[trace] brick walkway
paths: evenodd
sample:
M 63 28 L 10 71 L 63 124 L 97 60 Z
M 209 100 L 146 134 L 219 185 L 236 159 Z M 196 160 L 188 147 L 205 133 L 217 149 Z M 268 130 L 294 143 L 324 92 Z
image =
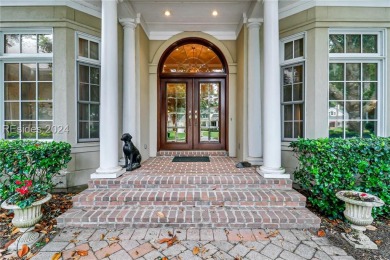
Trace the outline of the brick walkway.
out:
M 72 259 L 81 259 L 130 260 L 134 259 L 147 260 L 160 260 L 166 257 L 170 260 L 189 260 L 206 259 L 227 260 L 231 259 L 266 260 L 272 259 L 283 260 L 303 260 L 307 259 L 324 260 L 351 260 L 355 258 L 347 255 L 345 251 L 331 244 L 327 238 L 322 238 L 312 235 L 309 231 L 299 230 L 240 229 L 160 229 L 156 228 L 142 229 L 132 229 L 128 228 L 120 230 L 65 228 L 32 259 L 37 260 L 48 260 L 57 252 L 62 252 L 61 260 Z M 170 238 L 169 234 L 176 235 L 179 240 L 169 248 L 166 243 L 158 244 L 159 239 Z M 78 258 L 77 251 L 86 250 L 89 255 Z M 199 247 L 199 252 L 194 254 L 194 247 Z M 275 235 L 267 238 L 271 234 Z
M 165 227 L 180 228 L 283 228 L 281 229 L 319 227 L 320 219 L 305 208 L 306 198 L 291 188 L 293 182 L 289 179 L 265 179 L 257 173 L 254 167 L 239 169 L 234 166 L 238 162 L 226 156 L 210 156 L 210 163 L 172 163 L 172 156 L 161 156 L 150 159 L 143 163 L 142 167 L 132 172 L 128 172 L 116 179 L 97 179 L 89 181 L 89 188 L 73 198 L 73 208 L 58 218 L 58 227 L 66 227 L 70 226 L 92 228 L 96 226 L 115 229 L 128 227 L 135 228 L 161 228 Z

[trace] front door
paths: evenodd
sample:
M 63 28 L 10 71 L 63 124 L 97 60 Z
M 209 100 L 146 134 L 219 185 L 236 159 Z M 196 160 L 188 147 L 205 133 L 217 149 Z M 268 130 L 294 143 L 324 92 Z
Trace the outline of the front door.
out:
M 199 150 L 221 150 L 226 149 L 225 144 L 226 121 L 225 116 L 226 112 L 225 107 L 225 79 L 203 78 L 186 78 L 182 79 L 161 79 L 160 114 L 160 149 L 164 150 L 168 149 Z

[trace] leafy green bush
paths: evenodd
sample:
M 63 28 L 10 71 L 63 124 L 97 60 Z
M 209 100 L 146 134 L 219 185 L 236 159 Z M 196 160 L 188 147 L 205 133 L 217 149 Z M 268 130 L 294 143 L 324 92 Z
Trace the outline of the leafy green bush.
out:
M 375 195 L 382 199 L 387 204 L 383 207 L 373 209 L 373 216 L 389 216 L 390 212 L 390 138 L 377 137 L 373 137 L 368 139 L 360 138 L 343 139 L 335 138 L 326 138 L 313 140 L 307 139 L 300 139 L 290 144 L 295 154 L 299 161 L 299 165 L 294 174 L 295 181 L 305 190 L 309 193 L 308 201 L 329 217 L 342 217 L 342 213 L 344 209 L 344 203 L 335 196 L 336 192 L 342 190 L 352 190 L 364 192 Z
M 70 144 L 63 142 L 43 142 L 31 140 L 0 140 L 0 199 L 5 200 L 10 204 L 14 204 L 22 208 L 27 207 L 36 201 L 44 197 L 58 184 L 53 182 L 53 177 L 59 174 L 60 170 L 65 168 L 71 159 L 70 153 L 71 149 Z

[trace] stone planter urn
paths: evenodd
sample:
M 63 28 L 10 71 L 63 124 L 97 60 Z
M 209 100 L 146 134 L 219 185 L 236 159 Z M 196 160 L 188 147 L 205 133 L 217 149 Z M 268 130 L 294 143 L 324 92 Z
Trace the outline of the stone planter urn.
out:
M 52 198 L 52 194 L 49 194 L 43 199 L 35 202 L 30 206 L 26 208 L 22 209 L 18 206 L 6 203 L 8 201 L 4 201 L 0 206 L 4 209 L 13 210 L 14 214 L 14 218 L 12 220 L 12 224 L 20 230 L 23 234 L 12 244 L 7 249 L 11 251 L 14 251 L 20 248 L 24 244 L 30 247 L 40 240 L 44 236 L 37 232 L 33 231 L 35 225 L 39 222 L 42 217 L 41 206 Z
M 379 198 L 373 195 L 368 194 L 363 192 L 351 191 L 340 191 L 336 193 L 336 197 L 345 202 L 345 211 L 343 212 L 346 219 L 351 222 L 351 228 L 354 230 L 348 234 L 343 233 L 342 236 L 352 245 L 356 248 L 369 249 L 378 249 L 376 244 L 371 241 L 363 232 L 366 231 L 366 226 L 371 224 L 373 222 L 372 211 L 372 207 L 380 207 L 384 205 L 384 202 Z

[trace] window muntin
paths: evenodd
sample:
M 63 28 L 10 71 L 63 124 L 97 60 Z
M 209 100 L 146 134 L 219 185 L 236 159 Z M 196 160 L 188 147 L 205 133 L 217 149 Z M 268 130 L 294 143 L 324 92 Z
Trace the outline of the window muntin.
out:
M 4 39 L 4 43 L 3 50 L 4 54 L 35 54 L 48 53 L 52 53 L 53 38 L 52 34 L 34 34 L 28 33 L 24 34 L 6 33 L 3 35 Z
M 283 44 L 284 54 L 284 59 L 285 61 L 302 57 L 304 57 L 304 41 L 303 37 L 298 39 L 286 42 Z
M 304 136 L 304 63 L 300 63 L 282 67 L 282 126 L 282 139 L 286 140 L 290 139 L 294 139 Z
M 219 73 L 226 72 L 222 62 L 218 56 L 213 50 L 206 46 L 199 44 L 191 43 L 179 46 L 172 51 L 168 56 L 164 62 L 162 69 L 162 73 L 212 73 L 214 72 Z
M 384 30 L 380 29 L 369 29 L 365 28 L 343 29 L 339 28 L 329 30 L 329 82 L 328 115 L 329 126 L 328 124 L 329 137 L 338 137 L 342 138 L 359 137 L 368 137 L 382 134 L 384 129 L 383 114 L 384 109 L 383 92 L 384 73 L 383 69 L 385 41 L 384 40 Z
M 10 28 L 3 28 L 0 32 L 0 102 L 1 106 L 0 111 L 0 125 L 2 129 L 0 133 L 0 138 L 13 139 L 23 138 L 24 139 L 53 139 L 53 69 L 52 56 L 53 58 L 53 33 L 52 29 L 34 28 L 30 29 Z
M 378 76 L 379 64 L 371 62 L 360 62 L 353 61 L 349 62 L 331 62 L 329 65 L 329 136 L 345 138 L 354 137 L 369 137 L 372 135 L 377 135 L 378 111 L 377 107 L 378 99 Z
M 305 123 L 304 119 L 305 109 L 305 45 L 306 47 L 305 38 L 305 33 L 300 33 L 281 40 L 280 44 L 281 56 L 281 106 L 282 128 L 282 140 L 286 141 L 290 141 L 300 137 L 304 137 L 305 133 Z
M 349 34 L 335 33 L 333 34 L 329 34 L 329 53 L 348 53 L 350 54 L 355 53 L 359 53 L 359 54 L 363 53 L 370 54 L 374 53 L 377 54 L 379 47 L 379 43 L 378 39 L 379 35 L 374 33 L 351 33 Z
M 99 141 L 100 100 L 100 41 L 94 37 L 82 34 L 78 34 L 77 43 L 77 91 L 78 102 L 77 107 L 78 129 L 78 141 L 82 142 Z
M 53 121 L 52 78 L 52 63 L 38 63 L 4 63 L 4 115 L 5 139 L 53 139 L 52 129 Z

